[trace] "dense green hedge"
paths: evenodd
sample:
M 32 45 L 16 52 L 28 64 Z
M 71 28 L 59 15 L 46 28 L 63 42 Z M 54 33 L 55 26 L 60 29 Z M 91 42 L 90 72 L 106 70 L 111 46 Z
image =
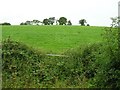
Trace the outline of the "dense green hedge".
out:
M 3 79 L 2 77 L 3 81 L 3 87 L 21 87 L 26 84 L 31 82 L 31 80 L 33 84 L 34 83 L 33 80 L 35 79 L 34 74 L 35 71 L 40 69 L 39 64 L 42 60 L 44 56 L 44 54 L 42 54 L 42 53 L 32 49 L 21 43 L 13 41 L 9 39 L 8 39 L 4 41 L 3 40 L 2 47 L 2 71 Z

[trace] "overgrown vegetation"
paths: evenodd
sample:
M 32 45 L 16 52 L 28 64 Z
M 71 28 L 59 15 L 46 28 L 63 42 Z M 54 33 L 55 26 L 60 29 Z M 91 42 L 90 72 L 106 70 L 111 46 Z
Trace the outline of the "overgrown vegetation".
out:
M 120 68 L 119 47 L 119 35 L 118 33 L 119 29 L 115 27 L 111 26 L 113 27 L 108 28 L 110 27 L 105 28 L 105 34 L 103 34 L 104 40 L 105 42 L 98 43 L 89 45 L 87 45 L 84 47 L 79 47 L 69 50 L 64 53 L 65 57 L 53 56 L 48 56 L 42 52 L 32 49 L 21 43 L 13 41 L 9 39 L 3 41 L 2 45 L 3 49 L 2 55 L 3 61 L 3 87 L 6 88 L 34 88 L 41 88 L 46 87 L 50 88 L 53 87 L 58 88 L 63 87 L 92 88 L 119 88 L 120 86 Z
M 34 50 L 30 48 L 25 45 L 18 42 L 15 42 L 9 39 L 8 39 L 4 41 L 3 40 L 2 47 L 2 71 L 3 87 L 12 88 L 20 87 L 24 86 L 25 87 L 30 87 L 28 86 L 36 83 L 36 77 L 33 76 L 35 76 L 35 72 L 38 70 L 40 70 L 39 64 L 42 60 L 44 56 L 44 54 L 41 55 L 41 52 Z
M 93 79 L 91 79 L 91 80 L 93 87 L 111 87 L 113 88 L 120 87 L 120 60 L 119 56 L 120 58 L 120 53 L 119 53 L 120 51 L 119 46 L 120 42 L 119 41 L 120 37 L 119 34 L 120 30 L 119 26 L 117 29 L 116 26 L 118 22 L 117 20 L 119 19 L 118 17 L 118 19 L 114 19 L 110 28 L 105 28 L 106 31 L 104 35 L 104 39 L 107 41 L 103 44 L 104 46 L 98 51 L 102 53 L 100 54 L 95 55 L 97 56 L 96 60 L 100 67 L 98 68 L 97 73 Z

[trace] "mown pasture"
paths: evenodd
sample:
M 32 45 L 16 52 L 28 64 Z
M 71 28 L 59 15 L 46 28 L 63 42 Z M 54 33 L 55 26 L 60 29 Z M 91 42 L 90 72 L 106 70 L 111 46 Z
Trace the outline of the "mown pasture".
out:
M 81 46 L 81 47 L 85 46 L 89 44 L 97 43 L 103 41 L 101 34 L 103 34 L 104 30 L 104 27 L 100 27 L 90 26 L 89 27 L 85 26 L 3 26 L 2 29 L 2 36 L 3 40 L 9 37 L 9 35 L 12 40 L 21 42 L 27 45 L 36 49 L 39 49 L 46 52 L 51 53 L 60 53 L 64 52 L 69 49 Z

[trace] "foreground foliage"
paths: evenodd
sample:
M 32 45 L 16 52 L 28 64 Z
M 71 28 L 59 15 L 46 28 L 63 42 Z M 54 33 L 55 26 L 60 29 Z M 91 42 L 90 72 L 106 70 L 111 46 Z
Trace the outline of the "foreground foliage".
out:
M 24 85 L 29 87 L 29 85 L 30 85 L 36 82 L 34 75 L 34 73 L 32 73 L 37 71 L 35 70 L 40 70 L 39 64 L 44 56 L 45 55 L 41 55 L 41 52 L 39 52 L 30 48 L 25 45 L 18 42 L 11 41 L 10 39 L 3 41 L 2 46 L 2 58 L 3 62 L 2 60 L 3 67 L 2 65 L 3 70 L 2 68 L 3 78 L 3 87 L 9 87 L 13 88 L 18 87 L 22 87 Z M 32 83 L 29 82 L 33 81 L 32 82 Z M 35 82 L 34 81 L 35 79 Z

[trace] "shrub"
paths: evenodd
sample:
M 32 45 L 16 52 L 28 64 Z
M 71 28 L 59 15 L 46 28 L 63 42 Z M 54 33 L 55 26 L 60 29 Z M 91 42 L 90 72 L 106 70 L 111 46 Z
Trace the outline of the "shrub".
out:
M 92 83 L 91 86 L 96 87 L 111 87 L 113 88 L 120 87 L 120 60 L 119 56 L 118 41 L 118 32 L 117 28 L 106 28 L 105 31 L 106 29 L 105 38 L 105 42 L 106 40 L 105 44 L 102 44 L 105 46 L 101 47 L 102 48 L 98 51 L 102 54 L 96 54 L 96 61 L 98 61 L 94 64 L 99 64 L 99 69 L 98 67 L 97 72 L 94 78 L 93 78 L 89 81 Z
M 28 86 L 36 82 L 37 81 L 33 81 L 36 79 L 34 71 L 35 72 L 36 72 L 40 70 L 40 66 L 39 66 L 41 61 L 43 60 L 44 56 L 44 54 L 28 47 L 25 45 L 21 43 L 13 41 L 9 39 L 2 41 L 2 65 L 3 83 L 3 87 L 11 88 L 18 87 L 25 87 L 24 85 L 25 83 L 29 85 Z M 33 83 L 29 83 L 30 80 Z M 19 85 L 16 85 L 17 84 Z

